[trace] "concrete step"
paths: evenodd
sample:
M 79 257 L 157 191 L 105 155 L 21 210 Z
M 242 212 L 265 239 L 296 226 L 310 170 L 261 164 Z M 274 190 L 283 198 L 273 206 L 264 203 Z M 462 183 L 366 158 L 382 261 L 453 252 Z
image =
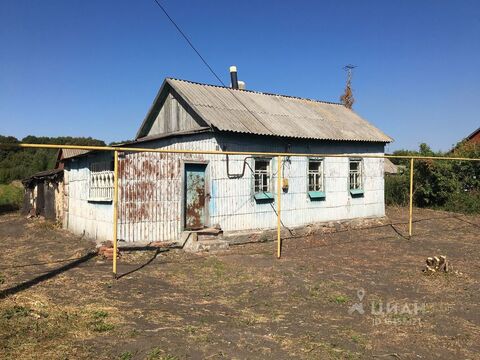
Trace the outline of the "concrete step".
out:
M 221 239 L 197 240 L 193 239 L 196 237 L 191 236 L 187 241 L 183 249 L 188 252 L 208 252 L 215 251 L 224 250 L 228 249 L 229 245 L 227 241 Z
M 223 240 L 218 239 L 216 240 L 200 240 L 197 242 L 198 246 L 198 251 L 205 251 L 209 252 L 214 251 L 225 250 L 229 248 L 229 243 Z

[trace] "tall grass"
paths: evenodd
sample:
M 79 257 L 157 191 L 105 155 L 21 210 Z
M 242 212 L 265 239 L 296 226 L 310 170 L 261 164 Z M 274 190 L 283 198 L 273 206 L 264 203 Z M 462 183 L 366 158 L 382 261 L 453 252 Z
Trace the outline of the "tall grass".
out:
M 20 209 L 22 205 L 23 200 L 24 192 L 23 188 L 12 184 L 6 185 L 0 184 L 0 214 L 9 211 L 15 211 Z

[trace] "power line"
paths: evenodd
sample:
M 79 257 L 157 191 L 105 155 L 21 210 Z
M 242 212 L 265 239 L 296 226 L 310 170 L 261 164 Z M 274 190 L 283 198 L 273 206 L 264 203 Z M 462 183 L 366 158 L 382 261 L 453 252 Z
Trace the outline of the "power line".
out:
M 262 126 L 267 130 L 271 131 L 244 103 L 236 96 L 233 90 L 225 85 L 225 84 L 196 48 L 185 33 L 181 29 L 173 19 L 168 13 L 164 7 L 160 4 L 158 0 L 153 0 L 157 5 L 164 13 L 170 21 L 175 27 L 182 36 L 187 42 L 189 45 L 199 57 L 205 65 L 220 83 L 223 87 L 227 88 L 229 93 L 245 108 L 247 112 L 251 114 L 258 122 Z M 283 142 L 287 145 L 289 144 L 279 137 L 279 140 Z
M 168 13 L 164 7 L 157 1 L 159 0 L 154 0 L 154 1 L 157 5 L 164 13 L 170 21 L 187 42 L 189 45 L 195 52 L 210 71 L 223 86 L 226 87 L 226 86 L 220 78 L 215 72 L 205 59 L 195 47 L 187 36 L 176 23 Z

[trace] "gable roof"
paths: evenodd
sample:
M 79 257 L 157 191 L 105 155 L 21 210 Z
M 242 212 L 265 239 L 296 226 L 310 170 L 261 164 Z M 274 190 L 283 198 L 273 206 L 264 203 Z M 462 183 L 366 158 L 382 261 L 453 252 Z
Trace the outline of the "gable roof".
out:
M 469 140 L 475 137 L 480 131 L 480 127 L 477 129 L 468 136 L 467 135 L 466 140 Z
M 392 139 L 353 111 L 340 104 L 288 96 L 265 93 L 197 83 L 189 81 L 167 78 L 164 82 L 153 104 L 137 134 L 137 139 L 146 135 L 148 127 L 158 114 L 160 102 L 172 88 L 181 97 L 199 118 L 214 130 L 221 131 L 260 135 L 312 139 L 346 141 L 391 142 Z
M 89 150 L 77 149 L 60 148 L 57 153 L 57 157 L 56 161 L 55 168 L 59 168 L 60 166 L 61 161 L 76 157 L 90 152 Z

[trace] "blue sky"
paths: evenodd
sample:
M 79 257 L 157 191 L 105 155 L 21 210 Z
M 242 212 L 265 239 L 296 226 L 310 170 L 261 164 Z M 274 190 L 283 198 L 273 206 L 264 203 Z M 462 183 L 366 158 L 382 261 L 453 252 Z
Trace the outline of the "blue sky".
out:
M 237 65 L 240 79 L 251 89 L 338 102 L 346 78 L 342 66 L 349 63 L 357 65 L 353 81 L 356 111 L 396 140 L 388 149 L 417 148 L 419 143 L 426 142 L 436 150 L 445 150 L 480 126 L 479 104 L 480 76 L 480 1 L 443 1 L 439 0 L 405 1 L 201 1 L 163 0 L 162 3 L 225 82 L 229 81 L 228 66 Z M 167 76 L 216 84 L 216 80 L 187 45 L 152 0 L 49 0 L 43 1 L 1 0 L 0 8 L 0 133 L 21 137 L 30 134 L 40 136 L 90 136 L 110 141 L 133 138 L 162 81 Z

